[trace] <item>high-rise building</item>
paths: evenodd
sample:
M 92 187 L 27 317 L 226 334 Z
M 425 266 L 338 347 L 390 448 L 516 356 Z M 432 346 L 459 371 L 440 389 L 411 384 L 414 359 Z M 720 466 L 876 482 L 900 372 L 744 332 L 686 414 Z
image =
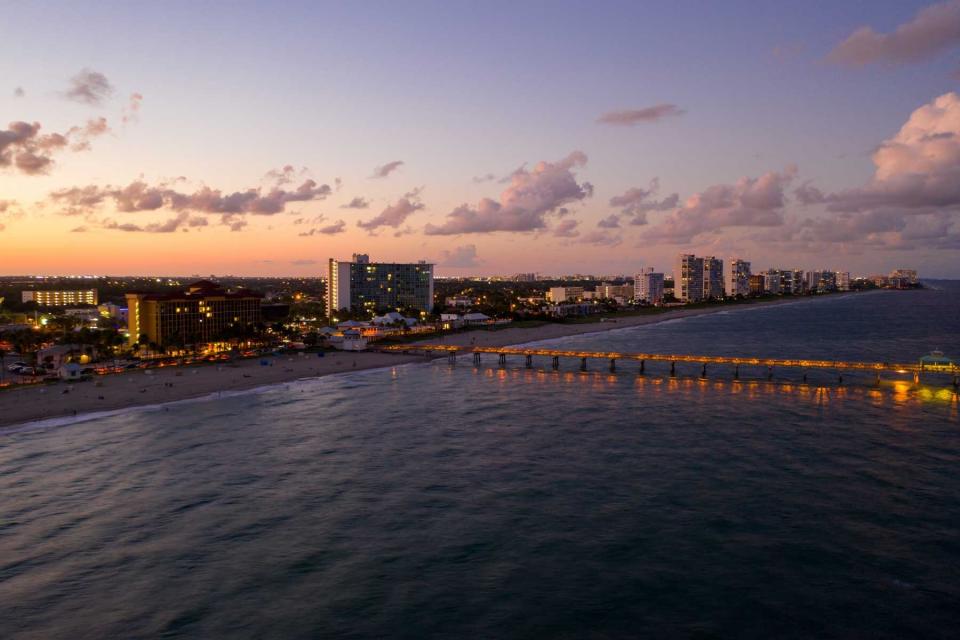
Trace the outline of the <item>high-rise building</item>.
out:
M 640 302 L 657 305 L 662 303 L 664 294 L 664 274 L 655 272 L 653 267 L 649 267 L 642 270 L 635 277 L 635 299 Z
M 850 273 L 839 271 L 835 273 L 836 283 L 836 287 L 838 291 L 850 291 Z
M 703 295 L 703 299 L 714 299 L 718 300 L 724 298 L 724 283 L 723 260 L 717 258 L 712 256 L 702 257 L 703 265 L 703 284 L 704 288 Z
M 764 293 L 777 294 L 781 293 L 781 272 L 776 269 L 770 269 L 764 273 Z
M 691 254 L 681 254 L 678 259 L 674 275 L 674 294 L 677 299 L 686 303 L 702 301 L 704 292 L 704 260 Z
M 538 278 L 537 277 L 537 273 L 518 273 L 512 278 L 516 282 L 536 282 Z
M 917 270 L 900 268 L 892 271 L 889 277 L 892 280 L 897 280 L 899 286 L 910 285 L 916 285 L 919 281 Z
M 728 297 L 742 296 L 746 296 L 750 294 L 751 262 L 736 258 L 732 258 L 725 264 L 725 292 Z
M 765 294 L 765 288 L 766 276 L 763 274 L 754 274 L 749 277 L 750 294 L 757 296 Z
M 22 302 L 34 301 L 40 306 L 62 307 L 82 304 L 96 306 L 98 303 L 98 293 L 96 289 L 88 289 L 86 290 L 30 290 L 21 292 L 21 296 Z
M 806 281 L 804 271 L 799 269 L 793 269 L 792 274 L 793 294 L 803 294 L 806 290 Z
M 371 263 L 367 254 L 354 254 L 352 261 L 340 261 L 330 258 L 328 268 L 327 293 L 327 315 L 332 318 L 342 309 L 373 314 L 384 311 L 393 311 L 409 307 L 428 312 L 433 308 L 434 288 L 433 265 L 423 261 L 416 263 Z
M 127 293 L 129 339 L 131 343 L 142 342 L 142 335 L 149 342 L 164 348 L 192 344 L 212 344 L 240 334 L 242 330 L 260 322 L 262 295 L 245 289 L 229 291 L 210 281 L 199 281 L 189 286 L 186 290 L 169 293 Z

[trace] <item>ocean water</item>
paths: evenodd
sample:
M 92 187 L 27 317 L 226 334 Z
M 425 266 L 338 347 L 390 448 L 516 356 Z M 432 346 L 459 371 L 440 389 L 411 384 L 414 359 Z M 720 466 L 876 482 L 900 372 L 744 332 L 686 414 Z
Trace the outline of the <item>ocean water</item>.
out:
M 555 373 L 547 360 L 527 371 L 519 358 L 501 370 L 492 355 L 477 369 L 468 358 L 304 381 L 229 398 L 188 402 L 81 422 L 10 428 L 0 433 L 0 638 L 638 637 L 949 638 L 960 626 L 960 402 L 948 379 L 886 380 L 847 378 L 840 387 L 832 373 L 811 374 L 805 385 L 793 371 L 736 382 L 719 366 L 703 381 L 694 365 L 670 380 L 663 365 L 648 365 L 646 377 L 624 362 L 613 376 L 599 362 L 584 374 L 569 360 Z M 960 356 L 960 283 L 940 282 L 937 290 L 877 293 L 750 309 L 562 340 L 549 346 L 630 351 L 911 361 L 935 348 Z

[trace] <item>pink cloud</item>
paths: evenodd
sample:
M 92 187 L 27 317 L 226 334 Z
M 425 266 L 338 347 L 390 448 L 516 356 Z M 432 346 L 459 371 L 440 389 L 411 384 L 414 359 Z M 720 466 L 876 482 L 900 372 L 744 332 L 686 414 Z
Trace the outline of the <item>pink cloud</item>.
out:
M 602 115 L 597 119 L 597 123 L 619 126 L 632 126 L 643 123 L 655 122 L 665 118 L 683 115 L 686 111 L 673 104 L 664 103 L 653 106 L 639 109 L 611 111 Z
M 828 54 L 827 60 L 840 65 L 859 67 L 874 63 L 903 64 L 920 62 L 950 48 L 960 45 L 960 2 L 952 0 L 921 9 L 910 21 L 900 25 L 890 34 L 879 33 L 868 26 L 858 28 Z
M 575 169 L 586 165 L 587 157 L 583 152 L 576 151 L 556 162 L 541 161 L 531 170 L 519 169 L 512 174 L 509 186 L 502 192 L 498 201 L 485 197 L 474 207 L 464 204 L 449 213 L 444 223 L 440 225 L 428 224 L 425 229 L 426 235 L 451 235 L 473 233 L 488 233 L 500 231 L 523 232 L 546 228 L 545 217 L 567 204 L 583 200 L 592 195 L 593 187 L 587 182 L 578 183 Z

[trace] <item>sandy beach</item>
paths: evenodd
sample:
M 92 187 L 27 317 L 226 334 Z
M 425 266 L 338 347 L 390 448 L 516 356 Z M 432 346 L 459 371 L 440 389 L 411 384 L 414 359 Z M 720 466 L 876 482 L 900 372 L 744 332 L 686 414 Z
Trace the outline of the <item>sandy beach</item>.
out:
M 333 352 L 321 358 L 315 352 L 267 358 L 272 366 L 262 366 L 258 357 L 228 363 L 129 371 L 121 374 L 97 376 L 91 380 L 73 383 L 40 384 L 0 389 L 0 427 L 53 418 L 163 403 L 211 395 L 220 392 L 235 391 L 340 373 L 428 361 L 424 355 L 369 352 Z M 619 317 L 612 321 L 577 324 L 548 324 L 532 328 L 507 327 L 493 331 L 477 330 L 427 339 L 421 343 L 472 346 L 505 346 L 645 325 L 724 311 L 756 309 L 771 306 L 840 297 L 836 295 L 825 298 L 785 299 L 740 306 L 721 305 L 692 309 L 681 308 L 651 315 Z

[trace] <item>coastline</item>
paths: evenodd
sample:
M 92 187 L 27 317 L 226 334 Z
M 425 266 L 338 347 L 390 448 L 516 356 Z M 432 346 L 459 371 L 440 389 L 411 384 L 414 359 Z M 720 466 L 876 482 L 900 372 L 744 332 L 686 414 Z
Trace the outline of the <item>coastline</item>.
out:
M 245 391 L 331 375 L 433 361 L 434 357 L 409 354 L 372 352 L 333 352 L 319 358 L 315 353 L 266 358 L 272 365 L 262 366 L 259 357 L 220 365 L 205 365 L 138 370 L 99 377 L 80 383 L 24 386 L 0 391 L 0 428 L 58 419 L 90 419 L 137 407 L 148 407 Z M 492 331 L 476 330 L 419 341 L 413 344 L 435 343 L 465 346 L 515 346 L 673 321 L 715 313 L 763 309 L 786 304 L 813 303 L 864 294 L 849 293 L 816 298 L 780 299 L 767 302 L 735 306 L 721 305 L 692 309 L 678 308 L 655 314 L 619 317 L 615 321 L 577 324 L 548 324 L 536 327 L 509 327 Z

